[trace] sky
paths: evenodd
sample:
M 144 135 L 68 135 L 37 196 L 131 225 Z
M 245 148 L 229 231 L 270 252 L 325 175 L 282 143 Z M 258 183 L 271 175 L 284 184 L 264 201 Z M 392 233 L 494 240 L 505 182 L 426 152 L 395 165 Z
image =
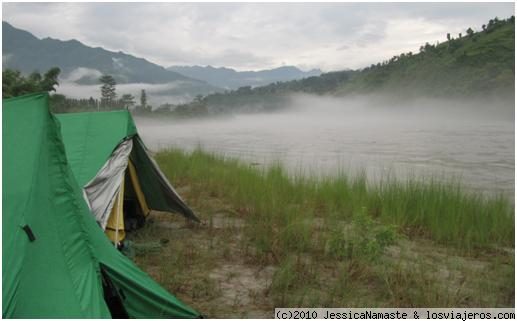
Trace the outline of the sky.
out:
M 76 39 L 89 46 L 99 46 L 112 51 L 122 51 L 148 60 L 166 67 L 173 65 L 210 65 L 218 67 L 224 66 L 240 70 L 255 70 L 268 69 L 286 65 L 293 65 L 305 70 L 316 68 L 326 71 L 362 68 L 407 51 L 418 52 L 420 45 L 445 41 L 447 32 L 454 36 L 470 27 L 477 31 L 493 17 L 506 18 L 514 14 L 514 3 L 281 3 L 49 3 L 4 3 L 2 19 L 41 38 L 49 37 L 63 40 Z

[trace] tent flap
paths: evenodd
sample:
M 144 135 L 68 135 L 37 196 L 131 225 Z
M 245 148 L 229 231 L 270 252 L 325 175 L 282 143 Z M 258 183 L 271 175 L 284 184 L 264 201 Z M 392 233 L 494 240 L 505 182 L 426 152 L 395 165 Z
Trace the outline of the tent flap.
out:
M 149 208 L 156 210 L 170 212 L 176 212 L 180 213 L 189 219 L 200 222 L 191 209 L 186 204 L 171 185 L 154 160 L 149 154 L 139 136 L 135 136 L 134 143 L 133 152 L 130 157 L 136 169 L 137 174 L 148 204 Z
M 109 239 L 115 244 L 117 244 L 125 238 L 125 229 L 123 213 L 124 186 L 124 185 L 123 181 L 117 194 L 105 228 L 106 233 Z
M 112 209 L 120 189 L 121 189 L 130 154 L 133 146 L 132 139 L 127 139 L 120 143 L 113 152 L 110 157 L 92 180 L 85 185 L 83 189 L 88 204 L 97 221 L 101 224 L 102 228 L 105 229 Z
M 150 209 L 149 208 L 141 187 L 135 168 L 131 161 L 128 162 L 129 175 L 133 188 L 134 192 L 136 195 L 139 204 L 143 214 L 147 217 L 150 213 Z

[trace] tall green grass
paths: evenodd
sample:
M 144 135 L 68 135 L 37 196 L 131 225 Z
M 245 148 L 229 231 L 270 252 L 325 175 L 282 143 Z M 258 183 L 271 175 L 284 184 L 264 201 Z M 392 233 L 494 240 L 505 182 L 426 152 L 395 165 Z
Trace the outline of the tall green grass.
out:
M 514 204 L 503 196 L 486 197 L 478 193 L 468 192 L 458 183 L 441 181 L 434 179 L 410 179 L 399 181 L 393 178 L 386 178 L 375 184 L 368 184 L 365 173 L 352 177 L 341 172 L 331 177 L 315 177 L 299 174 L 291 175 L 278 163 L 262 168 L 253 167 L 242 161 L 203 151 L 199 149 L 189 153 L 178 149 L 172 149 L 157 153 L 156 159 L 167 176 L 175 183 L 189 184 L 191 188 L 209 192 L 230 202 L 246 216 L 248 234 L 259 251 L 284 257 L 286 253 L 315 251 L 322 252 L 333 233 L 318 233 L 317 229 L 330 230 L 340 225 L 346 233 L 346 224 L 362 213 L 366 214 L 377 223 L 388 226 L 395 225 L 401 233 L 410 236 L 424 237 L 465 250 L 506 246 L 514 246 Z

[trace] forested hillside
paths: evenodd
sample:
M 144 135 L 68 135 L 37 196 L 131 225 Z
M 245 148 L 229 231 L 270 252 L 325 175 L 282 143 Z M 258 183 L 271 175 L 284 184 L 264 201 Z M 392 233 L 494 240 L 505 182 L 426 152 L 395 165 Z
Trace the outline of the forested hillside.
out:
M 469 27 L 464 34 L 454 35 L 444 35 L 445 41 L 437 44 L 423 44 L 418 53 L 409 52 L 398 55 L 360 70 L 350 70 L 327 73 L 318 76 L 286 82 L 279 82 L 258 88 L 242 87 L 233 91 L 200 97 L 194 102 L 173 108 L 178 115 L 227 112 L 239 110 L 266 110 L 279 108 L 289 94 L 301 92 L 306 93 L 340 95 L 382 93 L 404 98 L 418 97 L 449 98 L 483 96 L 491 95 L 512 98 L 514 94 L 514 76 L 515 72 L 514 57 L 515 31 L 514 16 L 504 20 L 492 19 L 477 32 Z
M 297 80 L 273 83 L 258 87 L 245 86 L 234 90 L 209 94 L 205 96 L 199 95 L 190 103 L 178 104 L 165 103 L 156 108 L 137 108 L 137 112 L 168 114 L 175 116 L 196 116 L 241 112 L 272 111 L 287 105 L 287 100 L 294 93 L 341 96 L 359 94 L 388 94 L 394 97 L 403 99 L 416 97 L 451 98 L 499 97 L 505 99 L 513 99 L 515 67 L 514 61 L 515 27 L 514 16 L 503 20 L 496 18 L 479 27 L 477 32 L 470 27 L 462 34 L 455 35 L 445 34 L 443 43 L 423 44 L 417 53 L 406 52 L 379 63 L 357 70 L 336 71 Z M 62 44 L 64 52 L 72 56 L 75 51 L 67 50 L 72 47 L 102 52 L 106 59 L 110 61 L 106 66 L 113 67 L 112 53 L 99 48 L 89 48 L 77 42 L 72 41 L 66 42 L 50 39 L 39 40 L 30 34 L 14 28 L 4 22 L 4 48 L 11 48 L 13 53 L 20 51 L 27 55 L 33 55 L 40 52 L 42 43 Z M 53 88 L 58 83 L 56 77 L 44 77 L 38 73 L 33 73 L 25 79 L 21 73 L 4 69 L 4 97 L 30 91 L 34 88 Z M 95 102 L 93 98 L 69 99 L 61 95 L 55 95 L 53 102 L 54 107 L 61 112 L 93 109 L 98 110 L 100 102 Z M 131 61 L 141 61 L 150 69 L 137 74 L 163 81 L 154 71 L 158 69 L 169 77 L 186 77 L 134 57 L 125 55 Z M 26 57 L 6 51 L 4 57 L 4 66 L 27 61 Z M 134 97 L 125 92 L 128 103 L 123 100 L 115 106 L 135 106 Z M 195 83 L 206 89 L 211 85 L 192 79 L 187 84 Z M 43 55 L 29 59 L 38 64 L 45 63 Z M 37 66 L 22 64 L 27 71 Z M 31 44 L 36 44 L 33 49 L 24 48 Z M 114 79 L 121 75 L 114 72 Z M 176 91 L 186 90 L 177 86 Z M 91 68 L 99 67 L 92 62 Z M 58 59 L 64 63 L 68 59 Z M 19 49 L 18 45 L 23 46 L 24 50 Z
M 419 54 L 407 53 L 392 57 L 389 61 L 368 67 L 355 75 L 352 80 L 341 84 L 338 93 L 385 91 L 403 91 L 407 94 L 413 93 L 440 96 L 471 95 L 504 92 L 514 89 L 514 47 L 515 39 L 514 16 L 507 20 L 492 19 L 487 25 L 482 25 L 482 31 L 476 33 L 469 27 L 465 34 L 460 34 L 455 36 L 447 35 L 448 40 L 437 45 L 427 43 L 421 47 Z

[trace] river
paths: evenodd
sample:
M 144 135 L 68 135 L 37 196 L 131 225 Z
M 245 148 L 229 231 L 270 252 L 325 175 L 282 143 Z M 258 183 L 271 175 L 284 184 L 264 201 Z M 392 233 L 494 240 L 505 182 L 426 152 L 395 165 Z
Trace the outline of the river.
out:
M 469 103 L 425 101 L 403 106 L 384 106 L 378 99 L 374 105 L 368 100 L 355 99 L 351 100 L 325 99 L 310 97 L 299 97 L 293 100 L 291 108 L 281 112 L 266 114 L 247 114 L 221 118 L 175 122 L 142 118 L 135 119 L 141 135 L 148 146 L 153 150 L 171 147 L 178 147 L 191 150 L 200 145 L 204 149 L 233 157 L 237 157 L 259 166 L 277 160 L 283 162 L 290 170 L 310 174 L 331 175 L 340 169 L 353 173 L 364 170 L 372 181 L 391 174 L 397 178 L 434 176 L 440 179 L 460 179 L 468 188 L 485 193 L 502 193 L 513 197 L 514 187 L 514 120 L 512 112 L 500 112 L 501 106 L 483 107 Z

